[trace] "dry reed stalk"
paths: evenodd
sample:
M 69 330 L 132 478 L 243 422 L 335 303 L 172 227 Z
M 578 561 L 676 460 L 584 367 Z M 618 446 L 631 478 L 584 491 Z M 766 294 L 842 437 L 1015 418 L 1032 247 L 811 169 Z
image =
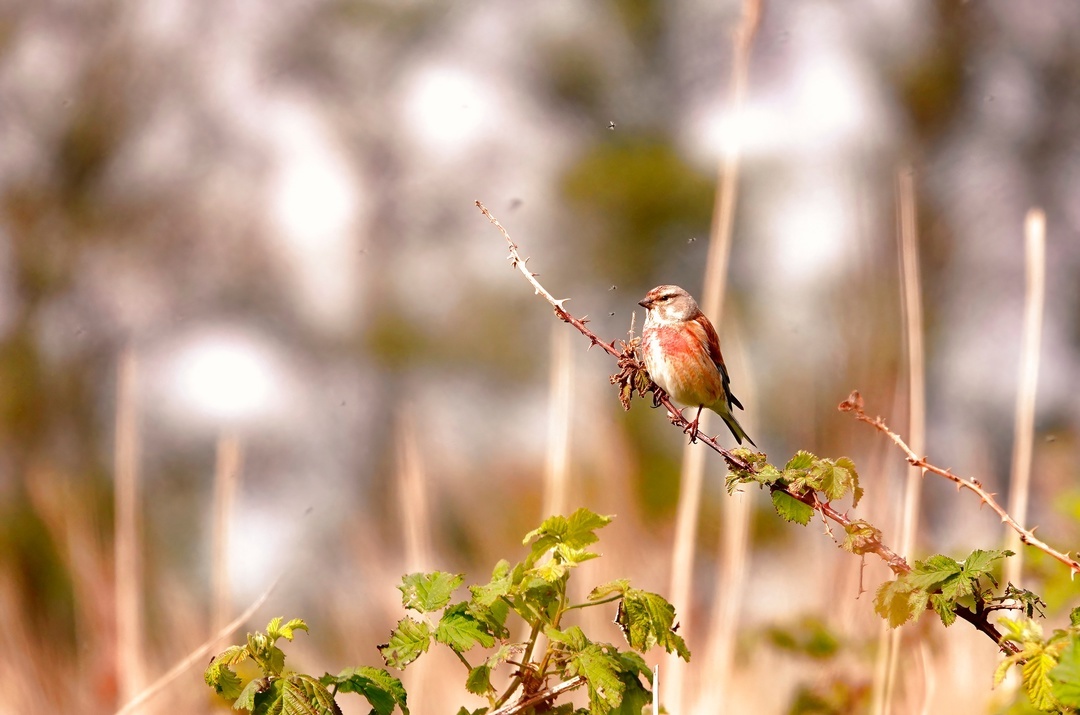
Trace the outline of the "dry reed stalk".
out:
M 692 594 L 693 568 L 706 451 L 689 445 L 684 450 L 681 472 L 672 557 L 671 579 L 669 589 L 670 601 L 679 617 L 681 626 L 688 634 L 693 632 Z M 685 676 L 689 664 L 683 663 L 675 653 L 666 657 L 666 689 L 669 694 L 669 701 L 665 705 L 669 712 L 685 712 L 686 695 Z M 702 413 L 701 428 L 707 432 L 709 419 Z
M 212 606 L 211 629 L 216 632 L 228 622 L 231 608 L 231 594 L 229 568 L 230 522 L 242 467 L 242 447 L 238 436 L 234 434 L 222 434 L 217 442 L 214 489 L 212 555 Z
M 552 364 L 550 378 L 550 406 L 548 420 L 548 435 L 549 441 L 545 470 L 542 519 L 567 512 L 572 407 L 571 392 L 573 365 L 570 347 L 571 335 L 558 324 L 552 326 Z
M 725 141 L 718 173 L 704 283 L 702 309 L 717 325 L 721 324 L 723 302 L 733 229 L 740 163 L 740 137 L 736 134 L 740 129 L 747 90 L 750 54 L 761 16 L 762 0 L 743 0 L 741 21 L 735 32 L 728 101 L 735 133 Z M 690 633 L 692 574 L 704 465 L 704 452 L 689 444 L 685 447 L 672 561 L 671 600 L 682 620 L 683 627 Z M 667 692 L 675 694 L 668 708 L 673 712 L 685 712 L 686 690 L 683 684 L 684 665 L 679 663 L 677 658 L 669 657 Z M 726 518 L 745 524 L 749 520 L 733 513 L 747 508 L 748 500 L 729 500 L 723 501 L 722 512 Z M 729 673 L 709 673 L 710 677 L 726 682 Z M 701 427 L 707 434 L 710 417 L 703 416 Z M 732 535 L 734 539 L 745 544 L 745 536 Z M 733 639 L 736 633 L 730 632 L 724 636 Z
M 399 503 L 402 519 L 406 569 L 410 572 L 420 571 L 431 567 L 433 560 L 430 529 L 431 517 L 425 485 L 424 466 L 422 462 L 410 409 L 406 406 L 398 416 L 398 465 Z
M 115 481 L 115 578 L 116 586 L 115 609 L 117 648 L 116 676 L 118 681 L 118 692 L 121 702 L 128 702 L 143 688 L 144 668 L 141 586 L 141 567 L 139 549 L 140 520 L 139 503 L 139 463 L 140 451 L 137 406 L 138 377 L 136 356 L 132 347 L 126 347 L 120 356 L 117 374 L 117 386 L 114 455 Z
M 902 314 L 907 348 L 909 433 L 914 450 L 920 454 L 924 452 L 926 415 L 925 400 L 925 358 L 923 342 L 923 318 L 918 250 L 917 211 L 912 168 L 903 166 L 897 173 L 896 187 L 898 236 L 900 245 L 901 295 Z M 883 624 L 879 646 L 878 662 L 875 668 L 874 703 L 872 711 L 884 715 L 890 713 L 896 690 L 901 632 Z M 912 553 L 918 528 L 922 482 L 926 470 L 911 466 L 906 480 L 900 519 L 901 526 L 899 552 L 907 557 Z
M 191 667 L 204 661 L 213 651 L 216 645 L 246 623 L 268 599 L 280 581 L 280 576 L 238 617 L 212 635 L 204 642 L 179 661 L 164 674 L 148 686 L 136 694 L 113 715 L 128 715 L 137 711 L 140 706 L 156 695 Z
M 1025 221 L 1026 284 L 1021 351 L 1014 431 L 1014 440 L 1007 511 L 1023 528 L 1026 523 L 1029 497 L 1034 436 L 1035 409 L 1040 353 L 1041 334 L 1045 297 L 1045 214 L 1040 208 L 1033 208 L 1028 211 Z M 1019 533 L 1011 530 L 1007 535 L 1005 547 L 1015 552 L 1016 556 L 1005 561 L 1003 582 L 1020 583 L 1023 565 L 1023 552 Z
M 432 567 L 434 560 L 430 528 L 431 518 L 423 463 L 410 407 L 406 405 L 399 414 L 397 434 L 399 501 L 405 547 L 405 562 L 406 572 L 426 571 Z M 424 712 L 432 692 L 431 659 L 420 659 L 411 665 L 409 674 L 411 682 L 408 687 L 410 709 L 420 712 Z
M 707 636 L 707 650 L 704 660 L 704 672 L 716 675 L 703 679 L 698 706 L 715 707 L 726 699 L 731 685 L 740 609 L 745 589 L 748 558 L 751 499 L 747 492 L 737 491 L 724 501 L 717 562 L 718 580 L 722 587 L 716 595 L 710 615 Z M 756 391 L 753 381 L 746 381 L 744 391 L 749 404 L 756 404 Z M 741 350 L 735 349 L 733 364 L 745 364 L 746 360 Z M 741 347 L 742 343 L 736 340 L 734 347 Z M 750 427 L 754 428 L 754 421 L 750 420 Z

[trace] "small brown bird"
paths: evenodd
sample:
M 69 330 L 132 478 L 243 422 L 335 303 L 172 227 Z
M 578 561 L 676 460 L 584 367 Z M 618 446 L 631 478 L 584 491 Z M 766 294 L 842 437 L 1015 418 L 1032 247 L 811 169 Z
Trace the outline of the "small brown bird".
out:
M 706 407 L 720 415 L 740 445 L 744 439 L 756 446 L 732 414 L 732 406 L 743 409 L 742 403 L 731 394 L 728 374 L 724 363 L 716 330 L 687 291 L 675 285 L 661 285 L 649 291 L 639 303 L 647 311 L 642 333 L 642 349 L 646 367 L 652 380 L 676 402 L 698 409 L 689 429 L 692 439 L 696 437 L 701 411 Z

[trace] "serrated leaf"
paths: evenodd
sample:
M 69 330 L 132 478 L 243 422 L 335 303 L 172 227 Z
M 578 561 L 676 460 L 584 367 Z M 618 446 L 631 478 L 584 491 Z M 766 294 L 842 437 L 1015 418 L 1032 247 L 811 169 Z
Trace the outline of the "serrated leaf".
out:
M 1058 664 L 1050 671 L 1049 678 L 1052 684 L 1052 695 L 1063 705 L 1073 708 L 1080 708 L 1080 637 L 1074 635 L 1060 656 Z M 1074 609 L 1074 613 L 1079 609 Z
M 977 578 L 985 576 L 990 576 L 992 567 L 995 561 L 1014 555 L 1013 552 L 1006 550 L 982 550 L 976 549 L 964 560 L 964 569 L 973 576 Z
M 673 631 L 675 611 L 673 606 L 660 595 L 632 588 L 628 588 L 625 593 L 616 620 L 631 647 L 644 653 L 656 645 L 661 645 L 669 653 L 676 653 L 685 660 L 689 662 L 690 654 L 683 639 Z
M 994 672 L 993 681 L 995 687 L 1001 684 L 1004 680 L 1010 668 L 1022 659 L 1019 654 L 1014 654 L 1004 658 L 1001 663 L 999 663 Z
M 523 540 L 523 544 L 528 545 L 530 541 L 537 540 L 532 545 L 532 555 L 534 560 L 559 543 L 574 549 L 583 549 L 599 539 L 595 531 L 611 522 L 613 517 L 599 515 L 585 508 L 579 508 L 570 517 L 554 516 L 546 519 L 539 528 L 529 532 Z
M 235 710 L 247 710 L 250 712 L 255 712 L 255 700 L 256 696 L 272 688 L 272 683 L 269 678 L 264 677 L 251 680 L 239 694 L 231 707 Z
M 1030 655 L 1022 667 L 1023 679 L 1025 689 L 1033 705 L 1040 710 L 1051 710 L 1055 705 L 1052 693 L 1052 683 L 1048 675 L 1057 664 L 1056 658 L 1044 651 Z
M 257 659 L 261 668 L 269 675 L 280 676 L 284 672 L 285 654 L 281 649 L 273 645 L 268 647 L 261 657 Z
M 255 706 L 251 711 L 252 715 L 340 715 L 340 710 L 329 693 L 320 681 L 309 675 L 294 673 L 286 677 L 273 680 L 269 688 L 255 697 Z
M 933 594 L 929 596 L 930 603 L 946 628 L 951 625 L 956 621 L 956 602 L 940 594 Z
M 509 563 L 505 560 L 500 560 L 493 570 L 492 577 L 488 584 L 469 587 L 474 602 L 481 606 L 490 608 L 493 604 L 509 594 L 513 585 L 512 573 Z
M 846 536 L 842 546 L 846 551 L 858 555 L 866 554 L 876 543 L 880 543 L 882 534 L 880 530 L 864 520 L 859 519 L 853 521 L 845 527 Z
M 569 569 L 568 565 L 559 560 L 553 558 L 548 560 L 544 563 L 534 569 L 534 573 L 543 580 L 553 584 L 557 583 L 567 576 Z
M 623 686 L 621 701 L 618 707 L 610 712 L 614 715 L 641 715 L 644 708 L 652 702 L 652 694 L 645 688 L 637 677 L 630 673 L 624 671 L 617 674 Z
M 319 681 L 325 686 L 337 686 L 339 692 L 359 694 L 367 699 L 372 708 L 371 715 L 391 715 L 396 707 L 400 708 L 402 715 L 409 715 L 406 692 L 400 680 L 384 669 L 362 666 L 342 670 L 337 675 L 325 674 Z
M 564 650 L 572 653 L 580 651 L 589 645 L 589 641 L 579 626 L 573 626 L 564 632 L 552 627 L 545 628 L 544 632 L 546 636 L 550 641 L 562 645 Z
M 918 615 L 913 602 L 913 592 L 910 585 L 901 578 L 883 583 L 877 590 L 874 603 L 876 613 L 886 620 L 892 628 L 897 628 Z
M 397 587 L 402 593 L 402 603 L 405 608 L 425 613 L 436 611 L 445 607 L 449 602 L 453 592 L 460 586 L 464 579 L 464 575 L 438 571 L 430 573 L 414 573 L 404 576 L 401 585 Z
M 380 652 L 387 666 L 403 669 L 428 649 L 432 635 L 430 627 L 426 622 L 418 621 L 406 616 L 399 621 L 396 627 L 392 632 L 389 642 L 378 646 Z
M 804 450 L 800 450 L 791 458 L 785 466 L 784 470 L 799 471 L 806 470 L 812 467 L 817 457 L 813 454 Z
M 854 461 L 847 457 L 842 457 L 835 460 L 836 465 L 848 471 L 850 475 L 850 486 L 853 494 L 852 507 L 857 507 L 863 496 L 864 491 L 859 482 L 859 477 Z
M 290 641 L 293 640 L 295 631 L 300 630 L 310 632 L 306 622 L 299 618 L 295 618 L 282 625 L 277 630 L 277 634 L 281 637 L 283 637 Z
M 587 595 L 587 600 L 592 601 L 601 600 L 614 593 L 623 594 L 628 589 L 630 583 L 628 579 L 618 579 L 596 587 Z
M 467 678 L 466 684 L 466 688 L 468 692 L 479 695 L 486 695 L 494 690 L 490 681 L 491 668 L 485 663 L 471 669 Z
M 249 647 L 245 646 L 231 645 L 214 658 L 212 662 L 217 662 L 231 667 L 237 665 L 250 657 Z
M 911 573 L 907 574 L 904 579 L 911 587 L 924 590 L 935 590 L 962 572 L 962 565 L 949 557 L 939 554 L 922 561 L 916 561 Z
M 777 489 L 772 491 L 772 502 L 779 516 L 786 521 L 806 526 L 813 517 L 814 509 L 808 505 L 796 499 L 784 491 Z
M 494 646 L 495 638 L 487 629 L 485 625 L 468 612 L 468 603 L 462 602 L 446 610 L 436 627 L 435 634 L 436 640 L 450 647 L 457 652 L 462 653 L 469 650 L 479 644 L 485 648 Z
M 509 637 L 509 632 L 504 625 L 509 613 L 510 606 L 505 600 L 496 600 L 488 608 L 471 600 L 467 605 L 469 614 L 485 625 L 488 631 L 497 638 L 504 639 Z
M 847 469 L 838 466 L 830 460 L 824 459 L 817 461 L 812 469 L 813 487 L 824 494 L 828 501 L 840 500 L 851 488 L 853 480 L 851 474 Z
M 242 693 L 242 684 L 240 679 L 233 670 L 215 658 L 204 672 L 204 681 L 226 700 L 233 701 Z
M 591 715 L 606 715 L 621 705 L 625 685 L 619 676 L 619 662 L 616 657 L 605 652 L 600 645 L 591 643 L 583 649 L 571 655 L 566 664 L 566 673 L 570 676 L 581 675 L 585 677 L 589 694 Z

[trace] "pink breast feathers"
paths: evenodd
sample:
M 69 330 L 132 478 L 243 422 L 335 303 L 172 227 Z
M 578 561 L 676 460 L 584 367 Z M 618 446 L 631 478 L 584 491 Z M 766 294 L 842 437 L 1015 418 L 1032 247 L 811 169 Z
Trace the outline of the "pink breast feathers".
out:
M 647 363 L 654 381 L 669 393 L 674 400 L 685 405 L 711 405 L 723 394 L 722 377 L 700 338 L 694 330 L 675 326 L 660 326 L 644 345 Z

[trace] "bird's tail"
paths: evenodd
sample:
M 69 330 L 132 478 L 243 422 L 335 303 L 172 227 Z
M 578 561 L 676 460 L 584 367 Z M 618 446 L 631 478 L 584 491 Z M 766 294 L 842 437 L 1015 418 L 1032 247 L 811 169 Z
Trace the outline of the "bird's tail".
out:
M 725 409 L 721 410 L 715 410 L 721 417 L 739 444 L 742 444 L 744 439 L 752 445 L 756 447 L 756 443 L 751 439 L 735 418 L 730 409 Z M 725 403 L 722 407 L 728 407 Z

